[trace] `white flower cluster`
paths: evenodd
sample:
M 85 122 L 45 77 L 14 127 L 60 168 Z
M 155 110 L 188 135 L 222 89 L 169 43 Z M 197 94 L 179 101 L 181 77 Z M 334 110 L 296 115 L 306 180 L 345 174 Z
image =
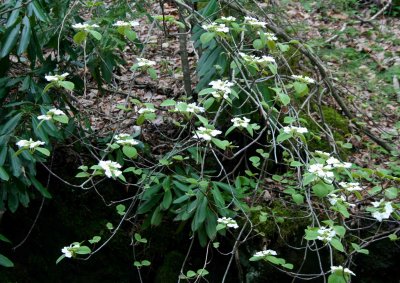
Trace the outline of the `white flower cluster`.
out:
M 291 77 L 296 80 L 306 83 L 310 83 L 311 84 L 315 83 L 315 80 L 307 76 L 296 75 L 292 75 Z
M 333 157 L 331 157 L 326 160 L 326 162 L 329 166 L 330 165 L 335 168 L 349 168 L 353 165 L 350 163 L 346 162 L 342 162 L 337 159 Z
M 116 141 L 116 143 L 125 146 L 123 145 L 133 146 L 138 144 L 140 143 L 136 140 L 132 139 L 130 135 L 125 133 L 120 133 L 122 134 L 118 134 L 114 137 Z
M 55 76 L 49 75 L 45 76 L 45 79 L 50 82 L 53 81 L 58 81 L 63 80 L 70 74 L 68 73 L 63 73 L 65 74 L 57 75 L 53 75 Z
M 218 218 L 217 222 L 225 225 L 228 227 L 236 229 L 239 228 L 239 227 L 236 221 L 229 217 L 221 217 L 223 218 Z
M 99 25 L 95 24 L 82 23 L 79 23 L 72 25 L 72 28 L 79 30 L 83 30 L 87 31 L 89 29 L 95 28 L 99 28 Z
M 370 203 L 376 208 L 379 208 L 379 210 L 372 213 L 372 216 L 380 222 L 382 222 L 383 219 L 388 219 L 394 210 L 391 202 L 386 202 L 382 199 L 378 202 L 374 202 Z
M 330 171 L 333 168 L 330 166 L 324 166 L 323 164 L 317 163 L 318 164 L 313 164 L 309 166 L 308 172 L 312 173 L 316 175 L 328 183 L 333 183 L 334 173 Z
M 117 177 L 121 175 L 123 171 L 117 170 L 121 168 L 121 165 L 118 163 L 113 161 L 107 160 L 109 161 L 102 161 L 104 160 L 100 161 L 98 165 L 104 170 L 105 175 L 109 178 L 113 177 L 113 176 Z
M 318 232 L 319 237 L 318 235 L 317 239 L 323 241 L 330 242 L 336 234 L 335 230 L 333 228 L 329 227 L 320 227 L 317 232 Z
M 256 27 L 260 27 L 265 28 L 266 26 L 266 22 L 259 21 L 258 19 L 251 17 L 246 17 L 244 18 L 245 22 L 246 23 L 252 26 Z
M 196 105 L 196 103 L 189 103 L 191 104 L 187 104 L 186 112 L 193 113 L 200 113 L 205 112 L 205 108 L 204 108 L 200 106 Z M 180 108 L 179 105 L 184 103 L 179 101 L 175 107 L 175 111 L 180 111 L 179 108 Z
M 256 252 L 253 256 L 256 257 L 263 257 L 271 255 L 276 256 L 277 254 L 277 252 L 273 250 L 267 249 L 268 250 L 264 250 Z
M 249 55 L 241 52 L 239 52 L 239 54 L 243 59 L 245 61 L 250 63 L 254 63 L 264 65 L 270 63 L 275 63 L 275 59 L 271 56 L 266 56 L 258 57 L 253 55 Z
M 139 22 L 135 21 L 131 21 L 127 22 L 123 21 L 117 21 L 117 22 L 113 24 L 113 26 L 120 27 L 130 27 L 139 26 Z
M 250 121 L 251 120 L 245 117 L 242 118 L 235 118 L 231 119 L 231 122 L 233 122 L 233 126 L 236 127 L 244 128 L 248 127 Z
M 232 16 L 224 17 L 223 15 L 220 19 L 223 21 L 230 22 L 236 21 L 236 18 Z
M 155 111 L 155 109 L 153 108 L 145 107 L 140 109 L 139 108 L 138 113 L 141 114 L 150 113 L 154 113 Z
M 212 81 L 208 84 L 212 86 L 212 88 L 216 90 L 217 91 L 211 92 L 212 96 L 216 98 L 220 98 L 222 97 L 225 99 L 229 98 L 229 94 L 232 92 L 231 87 L 235 84 L 226 80 L 225 81 L 219 80 L 215 80 L 217 81 Z
M 138 57 L 137 60 L 137 65 L 140 67 L 151 67 L 156 65 L 156 62 L 154 61 L 143 58 Z
M 330 153 L 325 152 L 317 150 L 316 149 L 315 153 L 323 157 L 329 158 L 330 157 Z
M 361 191 L 362 189 L 362 188 L 358 182 L 340 182 L 339 185 L 347 191 L 351 192 L 356 191 Z
M 20 148 L 30 149 L 34 149 L 40 146 L 45 144 L 45 142 L 39 141 L 33 141 L 30 137 L 30 140 L 21 140 L 16 143 L 16 145 Z
M 267 40 L 272 41 L 277 41 L 278 39 L 274 33 L 272 33 L 266 32 L 268 33 L 264 33 L 264 34 L 267 39 Z M 261 32 L 260 31 L 256 33 L 258 34 L 259 36 Z
M 284 134 L 285 133 L 289 134 L 292 133 L 303 134 L 308 132 L 308 129 L 303 127 L 290 126 L 287 126 L 283 127 Z
M 229 32 L 229 28 L 224 24 L 220 24 L 216 23 L 212 22 L 214 23 L 203 25 L 202 26 L 203 29 L 209 32 L 214 32 L 227 33 Z
M 330 202 L 332 206 L 336 205 L 338 202 L 346 206 L 350 207 L 354 207 L 355 205 L 356 204 L 352 204 L 346 201 L 346 197 L 343 195 L 338 195 L 334 193 L 330 193 L 326 196 L 328 197 L 328 201 Z
M 198 139 L 202 139 L 206 141 L 209 141 L 214 137 L 222 133 L 221 131 L 217 130 L 208 129 L 204 127 L 199 127 L 195 133 L 195 134 L 193 137 L 193 138 Z
M 77 249 L 80 248 L 80 244 L 78 243 L 74 243 L 69 246 L 67 246 L 61 249 L 61 251 L 65 256 L 65 257 L 69 258 L 73 258 L 72 257 Z
M 46 115 L 41 115 L 36 118 L 39 120 L 50 120 L 54 117 L 52 116 L 65 116 L 65 113 L 61 110 L 54 108 L 46 112 Z
M 355 276 L 355 273 L 350 270 L 351 269 L 345 268 L 342 266 L 331 266 L 331 273 L 338 273 L 347 275 L 351 275 Z

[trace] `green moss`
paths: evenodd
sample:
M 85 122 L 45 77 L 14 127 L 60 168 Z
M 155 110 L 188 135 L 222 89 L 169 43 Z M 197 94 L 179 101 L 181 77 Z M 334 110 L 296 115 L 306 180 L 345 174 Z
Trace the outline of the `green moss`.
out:
M 334 138 L 336 142 L 346 142 L 346 137 L 351 134 L 348 127 L 349 123 L 348 119 L 338 112 L 338 111 L 331 107 L 322 105 L 321 107 L 325 122 L 330 128 Z M 315 136 L 309 140 L 308 146 L 311 151 L 319 150 L 326 151 L 330 151 L 331 147 L 329 141 L 325 138 L 325 134 L 321 130 L 319 126 L 323 127 L 322 123 L 318 126 L 316 122 L 306 115 L 302 115 L 301 118 L 307 122 L 307 127 Z M 339 148 L 341 150 L 340 154 L 347 155 L 350 151 Z M 319 112 L 317 105 L 313 105 L 312 107 L 315 112 Z

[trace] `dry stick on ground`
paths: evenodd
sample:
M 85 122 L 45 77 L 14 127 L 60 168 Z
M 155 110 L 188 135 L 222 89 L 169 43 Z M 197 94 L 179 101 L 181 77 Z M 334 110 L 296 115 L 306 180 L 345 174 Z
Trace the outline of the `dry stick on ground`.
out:
M 372 133 L 369 129 L 357 122 L 357 118 L 349 109 L 346 105 L 346 103 L 339 95 L 336 91 L 331 79 L 322 63 L 319 58 L 312 53 L 300 43 L 298 46 L 300 52 L 309 59 L 311 63 L 315 65 L 320 73 L 325 84 L 328 89 L 335 100 L 341 108 L 344 113 L 349 119 L 353 121 L 357 129 L 365 134 L 369 137 L 375 142 L 389 152 L 395 149 L 386 142 Z M 281 37 L 288 42 L 293 40 L 286 32 L 277 26 L 270 20 L 271 23 L 266 24 L 267 28 L 274 32 L 276 34 Z M 247 10 L 242 7 L 230 2 L 223 0 L 222 2 L 232 8 L 240 12 L 253 17 L 258 16 L 253 13 Z

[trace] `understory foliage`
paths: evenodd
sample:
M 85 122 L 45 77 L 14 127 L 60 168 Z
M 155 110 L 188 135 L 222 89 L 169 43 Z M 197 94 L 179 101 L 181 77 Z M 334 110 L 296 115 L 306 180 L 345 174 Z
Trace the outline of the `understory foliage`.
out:
M 328 282 L 351 282 L 354 255 L 369 253 L 368 246 L 376 241 L 389 238 L 395 242 L 399 228 L 398 178 L 385 171 L 362 168 L 346 160 L 352 145 L 345 140 L 335 140 L 336 135 L 325 121 L 321 109 L 330 100 L 325 77 L 310 67 L 313 63 L 301 50 L 308 46 L 274 30 L 266 12 L 255 3 L 247 3 L 254 9 L 250 10 L 239 1 L 227 2 L 214 0 L 199 2 L 196 11 L 183 2 L 173 2 L 182 16 L 156 14 L 150 2 L 10 0 L 1 5 L 0 52 L 0 171 L 0 210 L 13 212 L 29 205 L 30 200 L 40 197 L 49 198 L 55 193 L 37 178 L 38 169 L 52 174 L 51 165 L 55 150 L 66 144 L 85 157 L 75 169 L 75 182 L 62 180 L 71 187 L 87 191 L 97 191 L 106 182 L 118 183 L 129 189 L 130 197 L 113 203 L 121 221 L 107 224 L 109 236 L 87 235 L 87 239 L 73 239 L 60 248 L 60 257 L 57 262 L 79 258 L 87 259 L 102 249 L 119 232 L 123 223 L 133 223 L 132 244 L 135 249 L 144 249 L 148 243 L 142 232 L 148 228 L 174 221 L 190 227 L 190 237 L 206 249 L 219 249 L 220 241 L 232 240 L 233 245 L 226 255 L 230 259 L 221 283 L 225 281 L 230 267 L 244 246 L 251 254 L 247 260 L 271 264 L 288 275 L 302 279 L 328 278 Z M 122 67 L 129 70 L 131 82 L 138 76 L 148 76 L 156 82 L 160 77 L 160 63 L 147 57 L 148 40 L 153 28 L 163 30 L 166 26 L 188 30 L 197 55 L 195 95 L 164 99 L 161 103 L 132 95 L 132 83 L 114 119 L 113 130 L 98 136 L 79 101 L 87 97 L 89 87 L 95 85 L 101 90 L 117 88 L 115 77 Z M 307 262 L 307 253 L 318 254 L 319 271 L 312 274 L 303 273 L 301 261 L 294 263 L 277 252 L 273 246 L 254 244 L 254 241 L 269 243 L 268 234 L 277 227 L 284 242 L 300 231 L 300 240 L 287 246 Z M 191 271 L 184 260 L 178 280 L 197 281 L 212 276 L 207 269 L 210 259 L 205 256 L 203 265 Z M 159 124 L 160 116 L 163 124 L 158 127 L 157 140 L 150 141 L 143 138 L 143 132 Z M 134 257 L 132 263 L 139 271 L 151 265 L 150 259 Z M 120 56 L 127 48 L 135 54 L 135 62 L 130 65 Z M 129 132 L 122 126 L 126 113 L 135 115 Z M 145 23 L 152 27 L 146 35 L 138 36 L 138 28 Z M 12 260 L 0 254 L 0 265 L 13 267 Z M 296 221 L 296 231 L 291 231 L 290 221 Z M 157 143 L 163 144 L 164 151 L 156 151 Z M 315 149 L 323 140 L 326 148 Z M 10 241 L 1 234 L 0 241 Z M 277 212 L 276 207 L 287 212 Z M 247 246 L 251 239 L 253 246 Z

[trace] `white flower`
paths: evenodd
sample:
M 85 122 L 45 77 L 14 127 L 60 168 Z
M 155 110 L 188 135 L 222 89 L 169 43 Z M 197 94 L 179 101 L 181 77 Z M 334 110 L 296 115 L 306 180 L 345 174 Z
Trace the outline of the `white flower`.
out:
M 336 234 L 335 230 L 333 228 L 329 227 L 320 227 L 317 232 L 319 236 L 317 238 L 318 240 L 330 242 Z
M 61 249 L 61 252 L 66 256 L 64 257 L 71 258 L 73 255 L 75 250 L 79 248 L 80 246 L 80 244 L 79 243 L 75 243 L 68 246 L 67 246 Z
M 265 33 L 265 37 L 266 36 L 268 40 L 272 41 L 276 41 L 278 39 L 275 34 L 271 33 Z
M 333 193 L 330 193 L 326 196 L 328 197 L 328 201 L 332 204 L 330 205 L 334 205 L 339 201 L 345 203 L 346 203 L 346 199 L 344 195 L 341 195 L 339 196 Z
M 33 149 L 40 146 L 45 144 L 45 142 L 39 141 L 33 141 L 30 137 L 30 140 L 21 140 L 16 143 L 16 145 L 20 148 L 28 148 Z
M 295 75 L 290 76 L 296 80 L 306 83 L 311 83 L 309 84 L 315 83 L 315 80 L 307 76 Z
M 294 133 L 303 134 L 308 132 L 307 128 L 302 127 L 290 126 L 287 126 L 283 127 L 284 134 L 285 133 Z
M 275 59 L 271 56 L 267 56 L 263 55 L 265 56 L 260 57 L 262 58 L 256 57 L 256 62 L 260 64 L 262 64 L 275 63 Z
M 53 81 L 58 81 L 63 80 L 70 74 L 68 73 L 63 73 L 65 74 L 57 75 L 53 75 L 55 76 L 50 75 L 46 75 L 45 78 L 46 80 L 50 82 Z
M 215 80 L 217 81 L 212 81 L 208 84 L 212 86 L 212 88 L 216 90 L 216 91 L 210 93 L 216 98 L 220 98 L 222 97 L 225 99 L 229 98 L 229 94 L 232 92 L 231 87 L 235 84 L 232 82 L 230 82 L 226 80 L 225 81 L 219 80 Z
M 261 27 L 265 28 L 266 26 L 266 22 L 262 22 L 252 17 L 245 17 L 244 20 L 245 18 L 245 23 L 246 23 L 250 25 L 256 27 Z
M 335 168 L 349 168 L 353 165 L 350 163 L 346 162 L 342 162 L 337 159 L 333 157 L 330 157 L 330 158 L 326 160 L 327 164 L 328 164 L 334 167 Z
M 332 183 L 334 178 L 334 173 L 330 171 L 333 168 L 330 166 L 325 166 L 322 164 L 317 163 L 309 166 L 308 172 L 312 173 L 323 179 L 324 181 L 328 183 Z
M 154 61 L 143 58 L 139 58 L 138 56 L 137 61 L 138 61 L 137 64 L 139 67 L 150 67 L 156 65 L 156 62 Z
M 244 60 L 248 62 L 256 62 L 258 57 L 256 57 L 253 55 L 249 55 L 242 52 L 239 52 L 239 54 L 243 59 Z
M 317 150 L 316 149 L 315 153 L 321 156 L 326 157 L 330 157 L 330 153 L 325 152 Z
M 139 144 L 139 142 L 138 141 L 131 138 L 129 134 L 122 133 L 117 135 L 116 134 L 115 139 L 117 144 L 132 146 Z
M 155 109 L 153 108 L 144 107 L 146 108 L 142 108 L 138 110 L 139 115 L 140 114 L 149 113 L 154 113 L 155 111 Z
M 229 217 L 228 218 L 226 217 L 221 217 L 223 218 L 218 218 L 217 222 L 225 225 L 228 227 L 236 229 L 239 228 L 239 227 L 236 221 Z
M 99 28 L 99 25 L 95 24 L 82 23 L 78 23 L 71 26 L 75 29 L 88 31 L 87 30 L 89 29 L 94 28 Z
M 196 105 L 196 103 L 189 103 L 191 104 L 187 104 L 187 106 L 185 112 L 194 113 L 198 113 L 205 112 L 205 108 L 204 108 L 200 106 Z M 176 106 L 175 107 L 175 111 L 181 111 L 179 105 L 184 104 L 183 102 L 178 102 Z
M 192 138 L 198 139 L 202 139 L 206 141 L 209 141 L 214 137 L 222 133 L 221 131 L 217 130 L 208 129 L 204 127 L 199 127 L 195 133 L 194 137 Z
M 47 113 L 47 115 L 51 115 L 54 116 L 52 115 L 59 116 L 65 116 L 65 113 L 61 110 L 54 108 L 52 109 L 50 109 Z
M 124 27 L 128 27 L 131 26 L 129 27 L 139 26 L 139 22 L 135 21 L 131 21 L 127 22 L 123 21 L 117 21 L 117 22 L 113 24 L 113 26 L 122 27 L 120 26 Z
M 342 274 L 344 273 L 346 275 L 351 275 L 355 276 L 355 273 L 350 270 L 351 269 L 345 268 L 342 266 L 331 266 L 331 273 L 338 273 Z
M 121 172 L 123 171 L 117 170 L 121 168 L 121 165 L 118 163 L 113 161 L 107 160 L 109 161 L 102 161 L 104 160 L 100 161 L 98 165 L 105 171 L 105 175 L 109 178 L 113 177 L 113 176 L 117 177 L 123 173 Z
M 372 202 L 372 205 L 376 208 L 378 208 L 378 210 L 373 212 L 372 215 L 372 216 L 380 222 L 384 219 L 389 219 L 389 218 L 391 214 L 394 210 L 391 202 L 384 202 L 384 200 L 382 199 L 378 202 Z
M 350 183 L 344 182 L 340 182 L 339 185 L 346 190 L 350 192 L 355 191 L 361 191 L 362 189 L 362 188 L 358 182 L 348 182 Z
M 220 19 L 224 21 L 231 22 L 236 21 L 236 18 L 232 16 L 224 17 L 223 15 Z
M 51 120 L 52 118 L 52 116 L 48 115 L 41 115 L 36 118 L 39 120 Z
M 229 32 L 229 28 L 224 24 L 210 23 L 212 24 L 202 25 L 202 28 L 209 32 L 216 32 L 227 33 Z
M 250 121 L 251 120 L 245 117 L 241 118 L 235 118 L 231 119 L 231 122 L 233 122 L 233 126 L 235 127 L 239 127 L 244 128 L 248 127 Z
M 267 249 L 268 250 L 264 250 L 256 252 L 253 256 L 256 257 L 264 257 L 270 255 L 276 256 L 277 254 L 277 252 L 273 250 Z

